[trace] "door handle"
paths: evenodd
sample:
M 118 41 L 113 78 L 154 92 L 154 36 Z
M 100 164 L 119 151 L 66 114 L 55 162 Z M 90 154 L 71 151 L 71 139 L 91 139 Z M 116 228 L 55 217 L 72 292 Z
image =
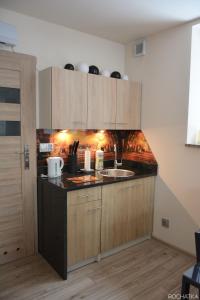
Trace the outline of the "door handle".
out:
M 26 144 L 24 146 L 24 168 L 25 170 L 29 170 L 30 168 L 30 159 L 29 146 L 30 145 Z

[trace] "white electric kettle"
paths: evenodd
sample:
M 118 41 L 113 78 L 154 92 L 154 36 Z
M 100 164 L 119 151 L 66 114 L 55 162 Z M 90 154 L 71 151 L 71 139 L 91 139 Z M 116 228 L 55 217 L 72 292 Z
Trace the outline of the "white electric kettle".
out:
M 61 172 L 64 166 L 64 162 L 63 158 L 59 157 L 49 157 L 47 158 L 48 170 L 48 177 L 52 178 L 59 177 L 61 176 L 62 172 Z

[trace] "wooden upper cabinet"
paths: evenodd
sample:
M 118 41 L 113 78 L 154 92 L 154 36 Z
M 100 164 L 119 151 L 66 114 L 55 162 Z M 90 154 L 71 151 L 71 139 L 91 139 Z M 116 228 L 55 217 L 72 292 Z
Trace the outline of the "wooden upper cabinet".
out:
M 106 78 L 106 77 L 88 74 L 88 122 L 87 129 L 115 129 L 116 125 L 115 120 L 116 122 L 116 79 L 110 78 Z
M 75 71 L 66 70 L 56 67 L 52 67 L 40 72 L 40 128 L 66 129 L 64 128 L 75 129 L 85 129 L 87 125 L 87 74 Z
M 116 123 L 116 129 L 140 129 L 140 125 L 141 105 L 141 84 L 138 82 L 129 81 L 121 80 L 117 80 L 117 102 Z
M 52 71 L 52 128 L 63 128 L 82 129 L 86 128 L 87 116 L 87 74 L 79 72 L 67 70 L 63 70 L 58 68 L 53 68 Z
M 87 128 L 92 129 L 140 129 L 141 100 L 141 85 L 139 82 L 135 82 L 103 77 L 104 76 L 97 76 L 89 74 L 88 77 L 88 122 Z
M 140 129 L 141 94 L 141 84 L 136 82 L 121 80 L 91 74 L 87 74 L 76 71 L 66 70 L 56 67 L 52 67 L 39 72 L 40 118 L 40 128 L 66 129 Z

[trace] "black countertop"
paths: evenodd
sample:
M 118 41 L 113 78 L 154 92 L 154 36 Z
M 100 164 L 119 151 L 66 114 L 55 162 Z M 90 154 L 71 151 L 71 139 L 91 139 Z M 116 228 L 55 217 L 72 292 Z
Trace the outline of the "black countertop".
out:
M 47 182 L 63 190 L 67 191 L 71 191 L 79 189 L 88 188 L 92 187 L 105 185 L 123 181 L 131 180 L 148 177 L 151 176 L 156 176 L 157 174 L 157 165 L 152 165 L 141 163 L 130 161 L 125 161 L 127 162 L 123 162 L 123 166 L 119 169 L 125 169 L 133 171 L 135 173 L 133 176 L 120 178 L 112 177 L 105 177 L 101 175 L 100 175 L 98 171 L 88 172 L 90 173 L 82 172 L 78 172 L 75 174 L 69 174 L 68 172 L 64 172 L 62 176 L 57 178 L 53 178 L 41 177 L 39 174 L 38 178 L 40 181 Z M 95 180 L 85 182 L 77 183 L 71 181 L 74 180 L 69 178 L 74 178 L 82 176 L 86 176 L 84 175 L 91 175 L 93 180 L 95 176 Z M 106 162 L 105 166 L 103 167 L 108 168 L 112 166 L 110 162 Z M 46 173 L 45 171 L 42 173 Z

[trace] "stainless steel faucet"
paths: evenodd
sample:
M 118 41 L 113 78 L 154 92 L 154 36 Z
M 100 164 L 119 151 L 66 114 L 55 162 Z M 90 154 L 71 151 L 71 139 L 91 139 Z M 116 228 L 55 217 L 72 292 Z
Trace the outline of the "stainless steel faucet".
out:
M 118 145 L 114 144 L 114 150 L 115 156 L 114 163 L 114 167 L 116 170 L 118 166 L 122 166 L 122 158 L 121 161 L 120 163 L 118 163 L 117 158 L 117 146 Z

